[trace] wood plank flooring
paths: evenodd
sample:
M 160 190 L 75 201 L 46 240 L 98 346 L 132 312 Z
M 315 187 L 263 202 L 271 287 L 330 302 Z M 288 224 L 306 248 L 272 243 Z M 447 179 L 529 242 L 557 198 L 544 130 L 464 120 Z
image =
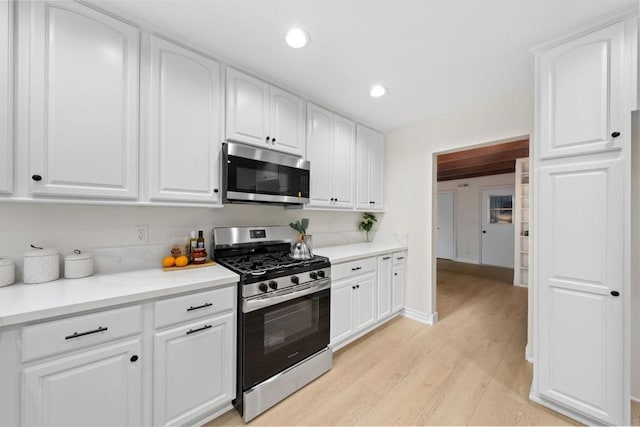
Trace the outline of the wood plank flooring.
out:
M 334 354 L 334 366 L 332 370 L 250 422 L 254 426 L 271 425 L 576 425 L 574 421 L 530 401 L 528 397 L 533 367 L 523 358 L 526 341 L 527 289 L 511 286 L 513 274 L 509 269 L 463 264 L 440 260 L 438 264 L 437 306 L 440 320 L 433 328 L 403 317 L 397 318 Z M 234 410 L 212 421 L 208 426 L 243 425 L 241 418 Z

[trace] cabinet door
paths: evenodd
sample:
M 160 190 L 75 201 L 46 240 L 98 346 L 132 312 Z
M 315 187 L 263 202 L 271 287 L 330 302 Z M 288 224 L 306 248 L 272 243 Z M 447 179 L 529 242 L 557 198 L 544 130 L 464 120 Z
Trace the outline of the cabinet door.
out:
M 364 275 L 356 280 L 356 320 L 355 329 L 363 329 L 373 324 L 376 319 L 376 283 L 374 273 Z
M 220 86 L 219 63 L 156 37 L 151 36 L 149 104 L 149 128 L 148 137 L 150 184 L 150 199 L 213 203 L 220 203 L 219 183 L 220 123 Z
M 378 305 L 377 318 L 382 319 L 391 315 L 392 311 L 392 288 L 391 275 L 392 259 L 391 255 L 383 255 L 378 257 L 377 264 L 378 274 L 377 278 L 378 282 Z
M 394 264 L 392 268 L 391 285 L 391 289 L 392 311 L 394 313 L 401 311 L 404 307 L 404 299 L 405 277 L 405 263 L 399 264 Z
M 227 98 L 226 135 L 227 139 L 254 145 L 269 149 L 270 144 L 269 135 L 269 84 L 233 69 L 227 68 Z
M 332 178 L 332 188 L 333 206 L 343 208 L 352 208 L 354 207 L 355 149 L 355 123 L 342 117 L 334 115 L 333 119 L 333 136 L 332 165 L 333 169 Z
M 538 58 L 539 74 L 539 110 L 544 113 L 539 114 L 540 150 L 540 158 L 549 158 L 570 155 L 591 153 L 621 147 L 629 138 L 628 132 L 625 132 L 623 115 L 625 110 L 624 87 L 625 23 L 619 23 L 541 53 Z M 612 137 L 612 132 L 622 132 L 618 138 Z
M 75 2 L 33 2 L 25 6 L 32 6 L 31 37 L 31 60 L 29 106 L 30 169 L 32 194 L 97 198 L 136 199 L 138 194 L 138 152 L 139 32 L 134 28 L 118 20 Z
M 353 325 L 354 321 L 353 312 L 354 308 L 353 303 L 355 288 L 355 282 L 352 280 L 333 283 L 331 289 L 331 296 L 330 339 L 332 346 L 350 336 L 353 331 Z
M 269 134 L 271 138 L 272 147 L 277 150 L 301 156 L 304 156 L 304 104 L 302 99 L 294 95 L 272 86 L 270 89 L 270 127 Z
M 332 202 L 332 139 L 332 113 L 320 107 L 311 104 L 307 104 L 307 147 L 306 151 L 307 155 L 307 160 L 311 161 L 310 168 L 310 199 L 309 206 L 329 206 Z
M 545 198 L 534 203 L 538 220 L 538 285 L 538 335 L 536 369 L 539 393 L 546 398 L 590 416 L 606 424 L 622 423 L 628 399 L 624 400 L 624 299 L 629 297 L 622 292 L 624 277 L 624 160 L 599 161 L 540 168 L 538 194 Z
M 384 139 L 383 134 L 375 131 L 371 131 L 370 150 L 370 176 L 369 180 L 370 184 L 370 193 L 372 210 L 382 211 L 384 208 L 383 192 L 384 188 Z
M 13 192 L 13 90 L 12 75 L 13 29 L 12 1 L 0 0 L 0 194 L 9 194 Z
M 154 334 L 154 425 L 183 425 L 192 424 L 195 419 L 199 419 L 230 403 L 233 398 L 234 364 L 235 333 L 233 313 L 207 319 L 177 328 Z
M 356 160 L 356 208 L 363 210 L 370 210 L 372 199 L 370 193 L 371 157 L 370 148 L 371 130 L 358 124 L 357 129 Z
M 139 356 L 141 351 L 140 339 L 130 341 L 110 346 L 101 347 L 57 360 L 36 365 L 23 370 L 22 410 L 23 424 L 29 426 L 141 426 L 141 366 L 142 360 L 133 361 L 132 356 Z

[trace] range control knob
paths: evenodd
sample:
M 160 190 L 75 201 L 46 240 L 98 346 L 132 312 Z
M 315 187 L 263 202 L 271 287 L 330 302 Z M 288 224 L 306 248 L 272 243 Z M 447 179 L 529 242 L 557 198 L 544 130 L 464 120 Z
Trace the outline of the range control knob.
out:
M 319 270 L 317 273 L 317 276 L 320 278 L 324 278 L 325 276 L 325 272 L 323 270 Z
M 311 279 L 316 280 L 318 277 L 316 272 L 311 272 L 309 275 Z
M 260 285 L 259 283 L 258 289 L 263 292 L 267 292 L 268 290 L 268 288 L 266 284 L 265 283 L 261 283 Z
M 291 282 L 295 284 L 298 284 L 299 282 L 299 278 L 296 276 L 292 276 L 291 278 Z
M 278 283 L 275 281 L 270 281 L 269 284 L 269 286 L 272 290 L 276 290 L 278 287 Z

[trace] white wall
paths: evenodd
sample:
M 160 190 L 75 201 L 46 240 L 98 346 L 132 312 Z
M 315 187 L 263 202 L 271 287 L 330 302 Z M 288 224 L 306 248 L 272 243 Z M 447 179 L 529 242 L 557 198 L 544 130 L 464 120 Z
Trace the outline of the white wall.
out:
M 481 197 L 483 188 L 506 186 L 515 186 L 515 173 L 447 181 L 437 183 L 437 192 L 450 191 L 455 193 L 454 200 L 454 223 L 456 239 L 456 261 L 481 264 L 481 234 L 482 218 Z M 466 183 L 468 187 L 458 187 Z
M 243 225 L 285 225 L 302 218 L 310 218 L 309 233 L 313 235 L 314 246 L 318 247 L 339 244 L 345 244 L 364 241 L 366 235 L 357 228 L 363 214 L 355 212 L 334 212 L 308 211 L 272 206 L 246 205 L 230 205 L 220 209 L 197 208 L 104 206 L 7 202 L 0 201 L 0 257 L 15 259 L 20 272 L 22 255 L 32 244 L 60 249 L 62 255 L 70 253 L 76 248 L 94 253 L 97 263 L 97 271 L 103 273 L 158 267 L 162 256 L 167 255 L 172 238 L 188 237 L 190 230 L 205 230 L 205 236 L 209 237 L 212 227 Z M 135 240 L 134 225 L 148 225 L 149 242 L 141 244 Z M 379 223 L 383 221 L 383 215 L 378 215 Z
M 513 139 L 531 134 L 533 127 L 533 99 L 532 90 L 497 99 L 481 105 L 476 105 L 436 118 L 401 128 L 386 135 L 385 154 L 385 218 L 379 232 L 407 233 L 409 249 L 406 302 L 408 308 L 428 316 L 436 313 L 434 273 L 432 264 L 434 246 L 432 242 L 432 219 L 434 215 L 432 199 L 435 187 L 433 160 L 434 153 L 454 150 L 474 145 Z

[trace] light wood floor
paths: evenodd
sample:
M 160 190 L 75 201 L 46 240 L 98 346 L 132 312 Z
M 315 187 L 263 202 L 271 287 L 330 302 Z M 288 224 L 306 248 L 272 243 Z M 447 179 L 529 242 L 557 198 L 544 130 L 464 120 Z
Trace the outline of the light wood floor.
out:
M 526 341 L 527 289 L 511 286 L 512 270 L 463 264 L 440 260 L 438 264 L 437 306 L 440 320 L 433 328 L 403 317 L 397 318 L 334 354 L 334 368 L 329 372 L 253 420 L 249 425 L 571 425 L 575 422 L 530 401 L 528 397 L 533 367 L 523 358 Z M 207 425 L 244 425 L 235 411 L 230 411 Z M 633 420 L 640 419 L 637 412 Z

